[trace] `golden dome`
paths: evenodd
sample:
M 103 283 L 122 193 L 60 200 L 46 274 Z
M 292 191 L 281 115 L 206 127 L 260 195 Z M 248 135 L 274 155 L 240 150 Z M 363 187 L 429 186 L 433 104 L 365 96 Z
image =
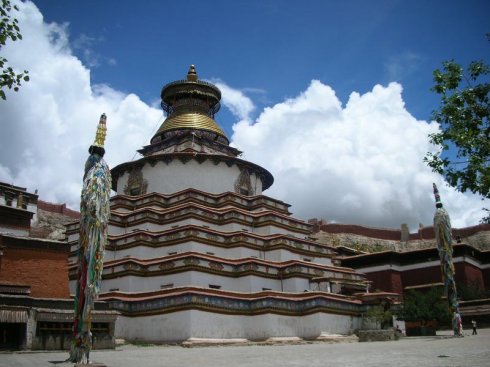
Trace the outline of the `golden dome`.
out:
M 166 119 L 159 129 L 155 135 L 159 135 L 164 132 L 172 130 L 184 129 L 208 130 L 223 136 L 226 137 L 225 133 L 223 131 L 213 119 L 203 114 L 197 113 L 190 113 L 173 114 Z
M 224 141 L 228 142 L 226 135 L 213 118 L 220 108 L 221 91 L 214 85 L 199 79 L 194 65 L 191 65 L 188 72 L 185 80 L 180 80 L 172 82 L 164 86 L 161 93 L 162 107 L 168 115 L 166 119 L 152 138 L 152 141 L 160 141 L 165 139 L 166 132 L 173 130 L 204 130 L 212 132 L 224 138 Z

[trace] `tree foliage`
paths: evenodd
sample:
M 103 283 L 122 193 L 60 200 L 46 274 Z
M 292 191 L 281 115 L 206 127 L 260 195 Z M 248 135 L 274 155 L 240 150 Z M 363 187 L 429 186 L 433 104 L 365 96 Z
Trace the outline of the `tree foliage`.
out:
M 442 70 L 438 69 L 433 72 L 434 86 L 430 89 L 441 96 L 441 104 L 438 110 L 433 112 L 433 119 L 440 124 L 441 130 L 429 136 L 431 143 L 441 146 L 443 151 L 436 153 L 428 153 L 424 159 L 431 168 L 445 177 L 449 184 L 462 192 L 469 190 L 480 195 L 485 198 L 490 198 L 490 85 L 489 81 L 490 67 L 481 60 L 471 62 L 466 69 L 454 61 L 447 61 L 443 63 Z M 456 158 L 450 157 L 445 153 L 455 148 L 456 152 Z
M 9 0 L 1 0 L 0 7 L 0 50 L 9 40 L 14 41 L 21 40 L 22 36 L 19 28 L 17 19 L 13 18 L 11 14 L 13 10 L 18 11 L 17 5 L 12 6 Z M 6 101 L 5 88 L 12 89 L 17 92 L 23 81 L 29 81 L 28 71 L 24 70 L 24 73 L 17 73 L 12 67 L 8 65 L 8 60 L 0 55 L 0 98 Z
M 442 298 L 443 293 L 443 289 L 434 287 L 427 292 L 409 291 L 405 294 L 402 307 L 398 315 L 397 314 L 398 319 L 408 321 L 427 321 L 436 320 L 440 323 L 446 323 L 450 322 L 451 318 L 448 307 L 448 304 L 446 300 Z
M 386 324 L 390 322 L 392 318 L 392 314 L 390 310 L 385 308 L 383 305 L 377 305 L 373 306 L 366 312 L 365 317 L 366 319 L 374 322 L 378 325 L 379 324 L 381 329 L 383 329 L 385 324 Z

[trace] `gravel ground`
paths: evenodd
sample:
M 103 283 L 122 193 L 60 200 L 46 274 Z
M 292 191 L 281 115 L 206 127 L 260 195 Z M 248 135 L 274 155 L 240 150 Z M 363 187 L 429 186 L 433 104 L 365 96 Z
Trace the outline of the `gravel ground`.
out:
M 430 366 L 457 366 L 486 367 L 490 366 L 490 329 L 481 329 L 475 337 L 466 330 L 464 338 L 452 338 L 448 332 L 443 332 L 434 337 L 403 338 L 397 341 L 361 343 L 347 343 L 331 344 L 319 342 L 304 344 L 267 345 L 221 346 L 184 348 L 179 346 L 147 346 L 123 345 L 114 350 L 93 351 L 91 356 L 94 363 L 102 363 L 110 367 L 127 367 L 131 366 L 146 367 L 176 367 L 185 366 L 214 367 L 228 366 L 239 367 L 299 366 L 304 367 L 328 366 L 343 367 L 393 366 L 397 367 Z M 0 367 L 30 367 L 35 366 L 66 367 L 74 365 L 63 361 L 68 357 L 68 352 L 26 352 L 0 353 Z

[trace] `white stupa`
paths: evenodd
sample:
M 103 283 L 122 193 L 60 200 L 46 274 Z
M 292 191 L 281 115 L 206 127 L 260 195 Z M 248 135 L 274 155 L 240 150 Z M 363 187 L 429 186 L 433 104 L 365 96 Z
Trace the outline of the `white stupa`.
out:
M 220 106 L 221 93 L 216 86 L 198 79 L 195 68 L 191 66 L 186 79 L 167 84 L 161 92 L 162 106 L 168 116 L 149 144 L 140 150 L 143 158 L 121 164 L 112 169 L 113 188 L 118 194 L 111 199 L 111 214 L 108 245 L 105 255 L 101 298 L 122 314 L 116 324 L 115 337 L 151 342 L 171 342 L 188 340 L 193 338 L 258 340 L 273 337 L 293 337 L 313 339 L 325 334 L 350 334 L 360 326 L 362 303 L 353 293 L 366 291 L 366 279 L 351 269 L 335 266 L 335 249 L 310 239 L 310 225 L 289 215 L 288 204 L 261 194 L 273 184 L 273 177 L 265 168 L 239 158 L 241 152 L 230 146 L 227 136 L 213 119 Z M 67 228 L 74 262 L 78 240 L 78 224 L 72 224 Z M 70 266 L 71 287 L 74 291 L 76 266 Z

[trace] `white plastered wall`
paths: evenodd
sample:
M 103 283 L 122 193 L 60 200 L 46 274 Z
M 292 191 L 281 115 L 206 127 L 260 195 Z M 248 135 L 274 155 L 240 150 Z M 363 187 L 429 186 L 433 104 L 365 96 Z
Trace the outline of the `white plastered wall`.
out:
M 196 160 L 191 160 L 184 164 L 178 159 L 174 159 L 168 165 L 162 161 L 158 162 L 152 167 L 149 163 L 145 163 L 142 169 L 143 178 L 148 182 L 147 193 L 153 192 L 164 193 L 164 194 L 173 193 L 189 188 L 193 188 L 210 193 L 220 193 L 230 191 L 235 192 L 235 183 L 240 174 L 239 168 L 235 165 L 228 167 L 223 161 L 215 165 L 212 161 L 207 160 L 200 164 Z M 250 176 L 252 187 L 256 195 L 262 194 L 262 182 L 253 172 Z M 124 188 L 128 182 L 129 172 L 125 172 L 118 180 L 117 185 L 117 194 L 124 194 Z
M 147 292 L 161 289 L 163 286 L 171 284 L 175 287 L 185 287 L 189 286 L 205 288 L 208 289 L 210 285 L 219 286 L 221 290 L 249 293 L 261 292 L 264 288 L 276 291 L 295 292 L 301 292 L 309 288 L 309 283 L 308 279 L 300 278 L 289 278 L 284 280 L 269 278 L 264 278 L 253 275 L 249 275 L 237 278 L 227 277 L 214 274 L 203 273 L 195 271 L 187 271 L 187 272 L 156 276 L 152 277 L 139 277 L 131 275 L 110 279 L 105 279 L 102 283 L 102 293 L 117 289 L 122 292 Z
M 312 339 L 324 334 L 338 334 L 347 335 L 351 334 L 360 327 L 360 318 L 351 316 L 322 313 L 316 313 L 304 316 L 288 316 L 269 314 L 251 316 L 235 315 L 226 315 L 195 310 L 189 310 L 160 315 L 136 317 L 120 317 L 116 323 L 115 336 L 121 338 L 151 342 L 169 342 L 182 341 L 192 338 L 224 339 L 241 338 L 252 340 L 262 340 L 271 337 L 298 337 L 308 339 Z
M 108 261 L 122 259 L 129 256 L 140 259 L 152 259 L 172 255 L 176 253 L 195 252 L 206 254 L 226 259 L 233 259 L 254 258 L 278 262 L 282 262 L 292 260 L 304 260 L 325 265 L 331 265 L 331 258 L 316 257 L 311 255 L 305 255 L 296 253 L 283 249 L 268 251 L 261 251 L 257 249 L 242 247 L 224 248 L 200 243 L 193 241 L 182 243 L 169 246 L 155 247 L 140 246 L 113 251 L 105 251 L 104 261 Z
M 130 317 L 120 316 L 116 321 L 114 334 L 116 338 L 123 338 L 130 341 L 135 341 L 158 342 L 156 343 L 183 341 L 191 337 L 190 331 L 191 329 L 191 315 L 189 311 L 183 311 L 166 314 L 140 317 Z
M 136 230 L 145 230 L 153 232 L 163 231 L 175 228 L 176 225 L 181 226 L 190 225 L 201 226 L 205 228 L 215 229 L 224 232 L 238 232 L 242 231 L 254 234 L 263 235 L 281 234 L 307 240 L 308 236 L 302 233 L 274 225 L 274 223 L 263 226 L 254 227 L 247 223 L 245 224 L 236 222 L 232 222 L 220 225 L 219 226 L 205 219 L 187 218 L 177 222 L 169 221 L 165 224 L 161 224 L 149 222 L 130 224 L 126 227 L 110 225 L 109 228 L 109 234 L 114 235 L 120 235 L 130 233 Z M 245 217 L 247 221 L 251 221 L 251 217 Z M 139 214 L 143 218 L 146 216 L 142 213 Z M 136 215 L 134 219 L 139 218 Z
M 106 261 L 110 260 L 121 259 L 125 257 L 130 256 L 141 259 L 148 259 L 157 258 L 174 254 L 174 253 L 195 252 L 212 255 L 223 258 L 232 259 L 255 257 L 259 258 L 262 252 L 255 249 L 242 247 L 224 248 L 190 241 L 169 246 L 165 246 L 153 248 L 153 247 L 140 246 L 114 251 L 106 251 L 104 259 Z

